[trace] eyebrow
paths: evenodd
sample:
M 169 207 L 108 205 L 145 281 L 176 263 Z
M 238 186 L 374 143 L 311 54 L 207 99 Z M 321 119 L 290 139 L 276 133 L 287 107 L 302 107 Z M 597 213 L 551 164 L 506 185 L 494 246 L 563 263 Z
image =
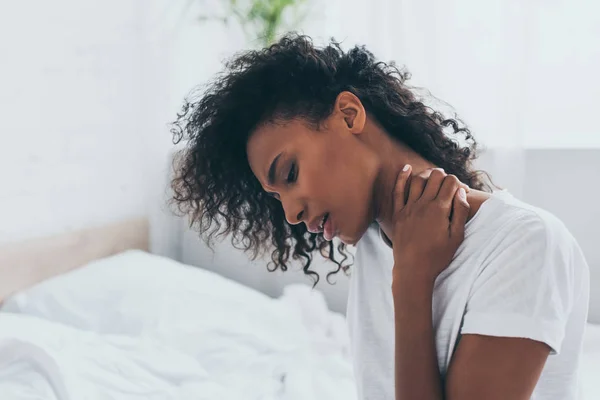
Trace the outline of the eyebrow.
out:
M 269 168 L 268 175 L 268 181 L 269 185 L 273 185 L 274 182 L 277 169 L 277 165 L 280 157 L 282 153 L 279 153 L 274 159 L 271 164 Z

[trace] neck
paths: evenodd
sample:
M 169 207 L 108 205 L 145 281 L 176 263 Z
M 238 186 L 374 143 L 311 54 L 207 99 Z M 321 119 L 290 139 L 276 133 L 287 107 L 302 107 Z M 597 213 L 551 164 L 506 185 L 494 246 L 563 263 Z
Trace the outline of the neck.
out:
M 407 164 L 412 165 L 413 174 L 418 174 L 430 168 L 436 167 L 406 146 L 395 140 L 378 126 L 369 129 L 370 134 L 362 139 L 370 142 L 370 147 L 374 149 L 379 158 L 379 169 L 373 190 L 374 218 L 384 229 L 392 225 L 393 205 L 393 194 L 397 179 L 403 167 Z
M 413 175 L 418 175 L 435 166 L 410 151 L 404 152 L 400 150 L 394 159 L 390 154 L 388 157 L 389 162 L 383 163 L 375 184 L 373 197 L 375 208 L 375 220 L 386 235 L 391 239 L 393 230 L 393 215 L 394 201 L 393 194 L 397 178 L 405 164 L 410 164 L 413 168 Z M 467 196 L 467 200 L 470 206 L 468 220 L 470 220 L 477 212 L 482 204 L 490 197 L 489 193 L 477 190 L 471 188 Z
M 437 167 L 433 163 L 429 162 L 406 146 L 395 140 L 376 123 L 369 121 L 370 126 L 362 136 L 363 140 L 373 149 L 379 160 L 379 166 L 373 190 L 373 218 L 380 226 L 386 235 L 390 237 L 393 230 L 393 209 L 394 201 L 393 194 L 397 179 L 403 167 L 407 164 L 412 165 L 412 175 L 419 175 L 428 169 Z M 475 214 L 483 202 L 489 198 L 489 194 L 471 188 L 466 198 L 471 207 L 469 215 L 469 219 Z

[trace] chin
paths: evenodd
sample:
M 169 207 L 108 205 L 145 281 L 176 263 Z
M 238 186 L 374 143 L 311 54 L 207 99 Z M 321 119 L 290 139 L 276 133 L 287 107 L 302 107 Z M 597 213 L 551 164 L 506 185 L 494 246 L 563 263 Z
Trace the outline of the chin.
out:
M 360 239 L 354 239 L 340 238 L 341 241 L 346 245 L 356 245 Z
M 339 238 L 344 244 L 349 245 L 355 245 L 359 242 L 362 237 L 366 232 L 368 228 L 368 224 L 366 227 L 359 229 L 356 230 L 356 232 L 350 235 L 342 234 L 338 235 Z
M 339 227 L 337 236 L 345 245 L 356 245 L 368 230 L 373 220 L 371 217 L 371 212 L 367 207 L 358 209 L 346 215 L 351 215 L 355 218 L 347 218 L 343 219 L 344 225 Z

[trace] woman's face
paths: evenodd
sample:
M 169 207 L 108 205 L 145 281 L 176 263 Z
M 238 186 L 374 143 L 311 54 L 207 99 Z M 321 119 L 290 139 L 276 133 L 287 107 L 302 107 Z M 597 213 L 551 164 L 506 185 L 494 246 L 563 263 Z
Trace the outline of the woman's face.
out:
M 364 127 L 366 116 L 359 101 L 358 111 L 349 106 L 338 98 L 335 112 L 316 130 L 310 127 L 305 121 L 299 120 L 277 123 L 269 123 L 259 127 L 250 137 L 246 148 L 251 169 L 265 190 L 281 201 L 287 220 L 290 224 L 305 223 L 310 231 L 322 232 L 327 240 L 337 235 L 344 243 L 354 244 L 361 238 L 374 218 L 373 201 L 374 186 L 379 168 L 377 155 L 359 139 L 359 135 Z

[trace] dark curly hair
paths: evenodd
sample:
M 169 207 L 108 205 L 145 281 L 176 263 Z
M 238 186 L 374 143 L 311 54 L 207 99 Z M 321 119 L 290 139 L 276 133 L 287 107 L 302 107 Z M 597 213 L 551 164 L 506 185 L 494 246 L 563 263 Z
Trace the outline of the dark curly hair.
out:
M 226 63 L 226 67 L 196 99 L 187 100 L 172 129 L 175 145 L 185 139 L 187 145 L 175 155 L 174 166 L 175 174 L 172 180 L 173 200 L 179 212 L 190 216 L 190 225 L 196 227 L 209 245 L 215 236 L 232 234 L 232 245 L 251 253 L 253 258 L 271 249 L 271 261 L 267 267 L 271 271 L 279 268 L 286 272 L 290 259 L 302 259 L 304 272 L 319 281 L 319 274 L 309 269 L 315 249 L 336 264 L 338 268 L 327 274 L 327 280 L 333 274 L 348 268 L 346 247 L 343 243 L 338 245 L 339 258 L 336 254 L 333 242 L 327 242 L 322 235 L 309 232 L 304 224 L 289 225 L 280 202 L 266 193 L 251 171 L 246 152 L 247 141 L 254 129 L 261 123 L 301 118 L 316 126 L 331 114 L 337 95 L 343 91 L 350 91 L 360 99 L 366 110 L 395 138 L 408 146 L 427 160 L 453 174 L 473 188 L 486 190 L 491 187 L 483 180 L 480 172 L 472 169 L 472 162 L 476 157 L 476 143 L 468 129 L 457 119 L 448 119 L 419 100 L 406 83 L 410 74 L 391 63 L 380 62 L 362 45 L 345 52 L 335 40 L 323 48 L 315 47 L 309 37 L 290 33 L 268 48 L 243 52 Z

